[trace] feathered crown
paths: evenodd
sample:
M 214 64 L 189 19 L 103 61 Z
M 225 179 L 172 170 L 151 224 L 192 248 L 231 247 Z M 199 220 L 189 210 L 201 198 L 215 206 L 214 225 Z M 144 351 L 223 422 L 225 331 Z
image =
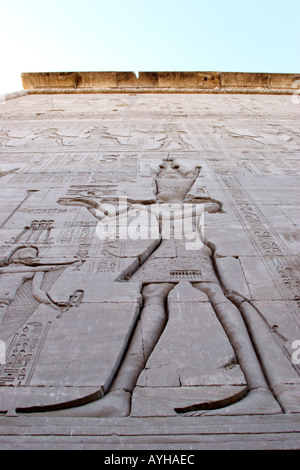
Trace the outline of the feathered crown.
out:
M 169 159 L 163 161 L 159 166 L 159 170 L 155 179 L 157 191 L 156 196 L 158 202 L 183 202 L 186 196 L 190 190 L 200 172 L 200 166 L 195 167 L 193 171 L 182 169 L 179 164 L 174 161 L 174 159 Z

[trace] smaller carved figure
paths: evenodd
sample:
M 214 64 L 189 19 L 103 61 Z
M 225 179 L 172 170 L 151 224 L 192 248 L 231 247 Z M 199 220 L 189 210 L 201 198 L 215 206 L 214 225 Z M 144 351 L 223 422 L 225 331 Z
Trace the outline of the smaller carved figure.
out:
M 35 309 L 38 303 L 47 305 L 59 312 L 59 317 L 65 311 L 74 305 L 78 304 L 83 295 L 83 291 L 77 291 L 69 296 L 69 300 L 60 301 L 52 299 L 48 292 L 44 289 L 43 285 L 47 276 L 53 273 L 51 286 L 62 273 L 66 266 L 82 264 L 82 261 L 68 261 L 56 263 L 44 263 L 39 257 L 39 252 L 37 246 L 19 246 L 13 250 L 9 256 L 0 260 L 0 325 L 1 331 L 11 309 L 9 322 L 10 330 L 13 324 L 15 330 L 28 319 Z M 13 303 L 18 293 L 26 282 L 26 294 L 27 306 L 24 302 L 23 314 L 20 314 L 20 307 L 18 310 L 19 315 L 15 315 L 13 309 Z M 28 289 L 32 292 L 27 293 Z

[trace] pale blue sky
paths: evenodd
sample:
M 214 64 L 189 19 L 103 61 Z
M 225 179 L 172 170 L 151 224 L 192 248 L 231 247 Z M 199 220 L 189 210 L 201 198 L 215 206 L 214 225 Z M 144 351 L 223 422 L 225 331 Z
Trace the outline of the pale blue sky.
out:
M 0 94 L 16 91 L 22 88 L 20 77 L 21 72 L 46 71 L 223 71 L 300 73 L 300 27 L 300 0 L 104 0 L 0 0 L 0 34 L 1 57 Z

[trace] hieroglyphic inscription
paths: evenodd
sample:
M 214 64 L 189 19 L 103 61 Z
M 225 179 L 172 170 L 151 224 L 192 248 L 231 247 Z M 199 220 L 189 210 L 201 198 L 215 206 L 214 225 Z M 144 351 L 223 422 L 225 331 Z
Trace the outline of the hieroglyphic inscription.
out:
M 117 268 L 117 262 L 114 260 L 109 260 L 101 259 L 101 260 L 97 262 L 96 272 L 111 272 L 115 273 Z
M 69 173 L 33 173 L 27 172 L 21 173 L 15 176 L 12 181 L 12 184 L 17 185 L 29 184 L 34 185 L 34 184 L 39 185 L 41 184 L 46 185 L 70 185 L 89 184 L 93 184 L 99 182 L 104 182 L 108 179 L 101 173 L 92 173 L 88 174 L 83 172 L 75 172 L 73 171 Z
M 277 282 L 277 287 L 283 295 L 283 298 L 292 297 L 300 309 L 300 285 L 299 274 L 296 266 L 292 266 L 286 256 L 286 249 L 283 249 L 280 239 L 276 235 L 270 225 L 264 217 L 257 206 L 246 191 L 234 176 L 224 174 L 218 178 L 222 187 L 229 196 L 233 203 L 236 213 L 249 236 L 258 250 L 261 254 L 268 269 L 272 276 L 278 275 L 282 281 L 279 287 Z M 299 324 L 299 319 L 298 314 L 294 315 L 295 319 Z
M 79 197 L 98 197 L 102 200 L 107 197 L 109 198 L 114 197 L 117 193 L 117 185 L 113 184 L 104 184 L 100 185 L 99 184 L 95 185 L 89 185 L 79 186 L 75 185 L 70 188 L 67 193 L 67 198 L 71 198 L 73 199 Z
M 57 214 L 65 214 L 69 212 L 77 213 L 77 209 L 71 209 L 45 208 L 31 209 L 25 208 L 18 211 L 21 212 L 31 214 L 46 214 L 50 215 Z
M 125 242 L 120 240 L 118 242 L 118 254 L 117 256 L 110 250 L 115 248 L 114 243 L 104 242 L 106 241 L 100 241 L 98 246 L 97 251 L 99 257 L 95 260 L 90 270 L 97 273 L 101 272 L 104 273 L 117 273 L 122 271 L 123 263 L 123 257 L 125 254 Z
M 29 384 L 37 361 L 50 325 L 49 321 L 46 326 L 39 322 L 32 322 L 25 325 L 19 333 L 16 333 L 9 348 L 6 363 L 0 370 L 0 386 L 24 386 Z
M 70 222 L 66 222 L 60 239 L 60 243 L 65 244 L 78 243 L 81 245 L 89 245 L 95 232 L 95 228 L 97 224 L 96 222 L 78 222 L 74 223 Z

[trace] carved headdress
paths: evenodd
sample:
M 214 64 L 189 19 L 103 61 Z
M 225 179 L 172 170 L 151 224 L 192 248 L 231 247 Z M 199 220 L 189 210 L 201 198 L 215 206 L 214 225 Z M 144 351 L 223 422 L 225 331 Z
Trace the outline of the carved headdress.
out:
M 158 202 L 176 203 L 177 202 L 182 203 L 190 190 L 200 172 L 200 167 L 195 167 L 194 171 L 189 171 L 182 169 L 178 163 L 175 163 L 173 159 L 169 159 L 160 164 L 158 173 L 156 177 L 156 186 L 157 190 L 156 197 Z

